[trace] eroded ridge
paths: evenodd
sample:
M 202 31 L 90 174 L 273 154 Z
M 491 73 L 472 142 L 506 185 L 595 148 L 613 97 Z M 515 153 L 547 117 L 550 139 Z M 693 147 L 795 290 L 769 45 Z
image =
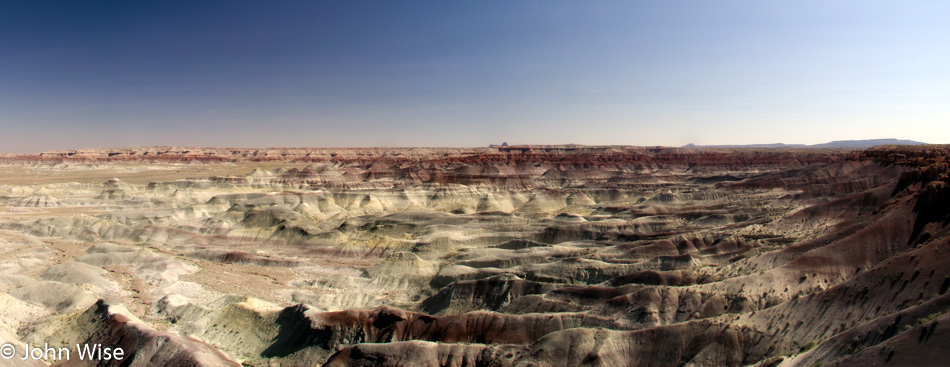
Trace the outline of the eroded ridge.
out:
M 650 147 L 521 146 L 492 148 L 224 149 L 156 147 L 121 150 L 88 150 L 0 156 L 0 338 L 15 345 L 95 343 L 124 347 L 134 364 L 237 365 L 627 366 L 632 365 L 905 365 L 947 360 L 950 265 L 948 151 L 947 146 L 879 147 L 863 151 L 803 149 L 693 149 Z M 49 359 L 35 364 L 93 365 L 90 361 Z

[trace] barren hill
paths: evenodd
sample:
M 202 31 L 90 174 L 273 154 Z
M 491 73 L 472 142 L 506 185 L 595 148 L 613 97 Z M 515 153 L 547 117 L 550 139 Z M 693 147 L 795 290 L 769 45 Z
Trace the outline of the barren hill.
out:
M 95 343 L 123 347 L 134 365 L 435 366 L 527 366 L 920 365 L 946 362 L 950 303 L 950 149 L 946 146 L 881 146 L 865 150 L 770 148 L 689 148 L 601 146 L 505 146 L 486 148 L 239 149 L 158 147 L 69 151 L 0 156 L 0 339 L 15 345 Z M 92 362 L 46 360 L 72 366 Z M 105 362 L 99 365 L 125 365 L 129 360 Z

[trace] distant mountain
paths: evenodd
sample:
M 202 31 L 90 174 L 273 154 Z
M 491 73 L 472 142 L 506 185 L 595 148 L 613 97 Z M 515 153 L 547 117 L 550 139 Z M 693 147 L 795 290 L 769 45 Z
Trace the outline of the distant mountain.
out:
M 764 144 L 736 145 L 699 145 L 689 144 L 683 147 L 690 148 L 764 148 L 772 147 L 775 148 L 803 148 L 807 147 L 812 148 L 867 148 L 880 145 L 926 145 L 926 143 L 911 140 L 891 139 L 870 139 L 866 140 L 847 140 L 833 141 L 826 143 L 810 145 L 800 144 L 786 144 L 782 143 Z
M 889 139 L 872 139 L 868 140 L 843 140 L 830 142 L 821 144 L 811 145 L 813 147 L 830 147 L 853 148 L 863 148 L 881 145 L 926 145 L 926 143 L 911 140 Z

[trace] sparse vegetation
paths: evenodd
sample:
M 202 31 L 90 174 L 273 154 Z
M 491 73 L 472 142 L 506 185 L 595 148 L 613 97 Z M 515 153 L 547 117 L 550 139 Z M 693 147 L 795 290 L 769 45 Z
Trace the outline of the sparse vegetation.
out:
M 801 347 L 800 349 L 800 353 L 803 353 L 808 351 L 812 349 L 816 346 L 816 343 L 814 342 L 809 342 Z
M 923 324 L 928 323 L 935 320 L 941 315 L 942 315 L 942 312 L 935 312 L 925 317 L 917 319 L 917 324 Z

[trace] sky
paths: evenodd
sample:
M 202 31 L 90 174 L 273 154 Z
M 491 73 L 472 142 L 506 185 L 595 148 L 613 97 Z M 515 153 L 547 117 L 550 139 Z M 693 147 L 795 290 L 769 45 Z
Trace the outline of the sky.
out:
M 833 140 L 887 138 L 909 139 L 932 143 L 950 143 L 950 2 L 941 1 L 409 1 L 30 1 L 0 1 L 0 152 L 37 152 L 56 149 L 113 148 L 153 145 L 228 147 L 486 146 L 490 144 L 683 145 L 688 144 L 821 143 Z

